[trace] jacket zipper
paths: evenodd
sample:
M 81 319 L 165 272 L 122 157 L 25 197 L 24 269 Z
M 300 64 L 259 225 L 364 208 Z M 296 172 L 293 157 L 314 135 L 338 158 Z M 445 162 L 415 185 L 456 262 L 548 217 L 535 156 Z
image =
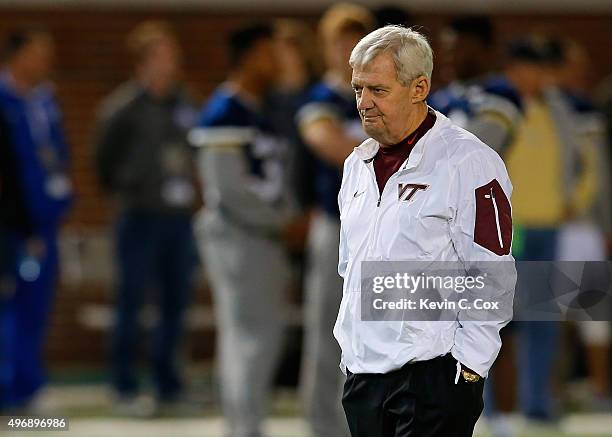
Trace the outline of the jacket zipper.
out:
M 389 185 L 389 181 L 397 175 L 402 172 L 406 169 L 406 163 L 397 171 L 390 176 L 381 192 L 379 188 L 373 166 L 373 162 L 370 163 L 366 164 L 367 168 L 379 194 L 376 205 L 377 209 L 376 211 L 374 227 L 371 234 L 370 239 L 368 246 L 368 253 L 372 253 L 372 244 L 376 241 L 377 237 L 377 233 L 379 220 L 380 216 L 380 206 L 382 198 L 385 188 Z
M 367 247 L 367 252 L 368 254 L 372 253 L 372 247 L 376 239 L 376 236 L 380 212 L 379 208 L 381 201 L 382 193 L 378 187 L 375 174 L 372 163 L 366 164 L 367 170 L 370 174 L 371 180 L 374 183 L 379 194 L 377 202 L 377 208 L 375 212 L 375 218 L 374 225 L 372 231 L 369 236 L 369 239 Z
M 398 170 L 390 176 L 387 182 L 383 188 L 382 193 L 378 187 L 378 184 L 376 180 L 376 176 L 374 171 L 373 168 L 373 164 L 372 162 L 372 166 L 370 169 L 369 164 L 366 164 L 371 175 L 377 188 L 379 195 L 377 201 L 377 205 L 376 203 L 377 208 L 380 207 L 381 202 L 383 193 L 384 193 L 384 189 L 389 185 L 389 181 L 393 178 L 400 173 L 401 173 L 406 170 L 406 163 Z
M 491 199 L 494 210 L 496 222 L 496 228 L 499 242 L 502 249 L 504 248 L 501 232 L 500 224 L 499 219 L 499 214 L 495 196 L 493 190 L 492 186 L 490 189 L 490 196 L 486 196 Z

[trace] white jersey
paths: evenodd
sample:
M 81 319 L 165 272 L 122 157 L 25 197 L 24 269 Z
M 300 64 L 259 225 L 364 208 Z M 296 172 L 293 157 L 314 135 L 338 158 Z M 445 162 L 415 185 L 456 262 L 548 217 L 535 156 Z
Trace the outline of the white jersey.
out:
M 504 266 L 506 282 L 500 285 L 505 293 L 514 293 L 516 273 L 511 252 L 512 229 L 511 210 L 509 200 L 512 188 L 504 163 L 495 152 L 473 135 L 453 123 L 437 111 L 435 124 L 417 143 L 400 170 L 391 176 L 380 194 L 372 161 L 380 146 L 374 139 L 367 139 L 345 161 L 342 185 L 338 198 L 341 217 L 341 238 L 339 250 L 339 274 L 344 278 L 343 297 L 333 334 L 342 348 L 341 368 L 356 373 L 385 373 L 397 369 L 410 362 L 427 360 L 450 353 L 459 361 L 485 378 L 502 345 L 499 332 L 511 319 L 492 322 L 476 322 L 470 311 L 460 311 L 456 321 L 417 322 L 404 321 L 370 322 L 361 320 L 361 261 L 460 261 L 468 270 L 471 263 L 483 261 L 510 261 L 498 264 Z M 495 292 L 485 289 L 483 293 Z

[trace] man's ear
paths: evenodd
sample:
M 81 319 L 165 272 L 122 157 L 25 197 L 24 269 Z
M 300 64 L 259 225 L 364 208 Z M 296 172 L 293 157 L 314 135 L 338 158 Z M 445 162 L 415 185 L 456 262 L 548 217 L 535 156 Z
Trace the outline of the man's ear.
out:
M 430 89 L 430 81 L 426 76 L 422 75 L 414 79 L 411 84 L 412 92 L 412 103 L 416 103 L 424 101 L 427 97 L 429 93 Z

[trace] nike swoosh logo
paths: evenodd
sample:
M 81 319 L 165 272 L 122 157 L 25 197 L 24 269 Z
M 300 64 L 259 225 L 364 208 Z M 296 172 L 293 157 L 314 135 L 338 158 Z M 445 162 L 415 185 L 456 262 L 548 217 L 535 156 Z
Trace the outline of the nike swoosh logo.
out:
M 365 190 L 359 193 L 356 191 L 354 194 L 354 198 L 356 198 L 360 196 L 365 193 Z

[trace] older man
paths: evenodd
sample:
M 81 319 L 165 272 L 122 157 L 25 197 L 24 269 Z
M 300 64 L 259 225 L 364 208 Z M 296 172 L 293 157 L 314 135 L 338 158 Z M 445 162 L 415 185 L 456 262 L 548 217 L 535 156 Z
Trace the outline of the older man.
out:
M 502 160 L 492 149 L 427 106 L 433 63 L 432 51 L 425 37 L 410 29 L 398 26 L 386 26 L 367 35 L 353 49 L 350 60 L 353 69 L 352 82 L 363 127 L 370 138 L 357 147 L 346 160 L 339 200 L 341 223 L 339 272 L 344 279 L 343 298 L 334 333 L 342 349 L 342 368 L 348 375 L 344 391 L 343 404 L 353 437 L 400 436 L 404 437 L 471 436 L 483 406 L 482 394 L 483 382 L 500 349 L 499 331 L 510 319 L 510 311 L 503 311 L 492 320 L 483 320 L 472 310 L 462 310 L 446 321 L 426 322 L 400 321 L 370 322 L 362 319 L 361 269 L 363 261 L 454 261 L 469 272 L 478 263 L 494 261 L 496 286 L 487 286 L 481 292 L 484 299 L 500 295 L 512 296 L 517 275 L 510 251 L 512 235 L 510 197 L 512 187 Z

